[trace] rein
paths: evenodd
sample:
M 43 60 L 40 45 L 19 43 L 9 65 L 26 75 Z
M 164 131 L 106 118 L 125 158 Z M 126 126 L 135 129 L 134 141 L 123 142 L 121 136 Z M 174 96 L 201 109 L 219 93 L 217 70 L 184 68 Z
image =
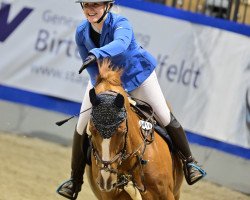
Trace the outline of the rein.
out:
M 133 177 L 133 172 L 136 168 L 138 165 L 140 168 L 140 170 L 142 182 L 144 182 L 144 178 L 143 165 L 147 164 L 147 161 L 143 160 L 143 156 L 145 152 L 146 148 L 146 146 L 151 143 L 148 143 L 148 137 L 151 134 L 147 134 L 146 138 L 145 136 L 141 144 L 131 153 L 126 153 L 127 138 L 128 128 L 126 131 L 125 138 L 125 142 L 123 147 L 121 151 L 112 158 L 111 160 L 107 161 L 102 160 L 97 150 L 94 146 L 92 142 L 91 141 L 91 146 L 95 159 L 103 165 L 103 167 L 100 167 L 100 170 L 105 170 L 118 175 L 118 183 L 117 181 L 116 186 L 117 188 L 121 188 L 126 185 L 127 185 L 129 181 L 133 181 L 134 185 L 139 191 L 144 192 L 146 191 L 146 187 L 144 183 L 142 188 L 140 188 L 136 183 Z M 118 169 L 113 169 L 111 166 L 112 163 L 119 162 L 118 166 L 121 166 L 123 162 L 132 156 L 136 156 L 137 158 L 137 162 L 129 169 L 127 174 L 121 173 L 120 174 Z M 140 151 L 141 147 L 142 149 L 141 153 L 136 155 L 136 153 Z M 127 125 L 127 120 L 126 123 Z
M 126 157 L 124 160 L 128 159 L 129 157 L 136 156 L 137 158 L 137 162 L 128 170 L 128 174 L 126 174 L 118 173 L 118 184 L 117 182 L 116 187 L 122 187 L 128 184 L 129 181 L 132 181 L 134 185 L 140 192 L 144 192 L 146 191 L 146 187 L 144 183 L 143 184 L 143 188 L 140 188 L 137 184 L 133 177 L 133 172 L 136 168 L 138 165 L 140 168 L 140 175 L 143 183 L 145 178 L 143 170 L 143 165 L 146 165 L 148 161 L 147 160 L 143 160 L 143 158 L 146 148 L 146 146 L 150 144 L 148 138 L 148 137 L 150 134 L 150 132 L 147 132 L 149 133 L 145 136 L 144 134 L 144 138 L 141 144 L 131 153 L 126 155 Z M 140 151 L 141 148 L 143 148 L 141 152 L 141 153 L 136 155 L 136 153 Z M 121 162 L 120 166 L 122 164 Z

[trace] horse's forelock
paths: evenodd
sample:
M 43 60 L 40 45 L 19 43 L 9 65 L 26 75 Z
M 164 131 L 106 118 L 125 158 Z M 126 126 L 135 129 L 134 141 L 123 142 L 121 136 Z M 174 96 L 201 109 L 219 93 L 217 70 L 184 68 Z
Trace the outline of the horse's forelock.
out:
M 113 85 L 121 85 L 121 81 L 122 69 L 116 68 L 112 65 L 110 60 L 106 59 L 101 62 L 98 63 L 99 71 L 99 76 L 97 78 L 97 83 L 99 83 L 103 80 L 105 80 L 112 84 Z

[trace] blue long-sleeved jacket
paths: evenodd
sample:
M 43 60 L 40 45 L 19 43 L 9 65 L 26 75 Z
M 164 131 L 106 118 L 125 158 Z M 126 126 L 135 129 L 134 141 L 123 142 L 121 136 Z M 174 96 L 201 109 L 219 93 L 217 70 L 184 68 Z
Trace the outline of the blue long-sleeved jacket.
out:
M 100 48 L 96 48 L 95 44 L 93 42 L 90 37 L 90 23 L 85 19 L 77 28 L 75 37 L 76 43 L 78 47 L 80 55 L 83 60 L 88 56 L 88 53 L 91 53 L 95 55 L 97 59 L 109 58 L 113 65 L 124 68 L 123 76 L 121 77 L 124 89 L 129 92 L 140 86 L 143 81 L 146 80 L 155 68 L 157 63 L 153 56 L 146 51 L 140 46 L 136 42 L 132 28 L 127 19 L 119 15 L 110 12 L 105 20 L 100 38 Z M 98 68 L 96 64 L 91 64 L 87 69 L 91 79 L 92 84 L 95 85 L 96 80 L 95 79 L 98 74 Z

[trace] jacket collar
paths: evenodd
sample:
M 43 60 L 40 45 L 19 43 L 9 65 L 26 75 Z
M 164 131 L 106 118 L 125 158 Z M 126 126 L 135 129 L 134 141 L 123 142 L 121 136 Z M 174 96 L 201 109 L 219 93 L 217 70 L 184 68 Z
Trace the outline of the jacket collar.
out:
M 110 12 L 106 14 L 108 15 L 107 16 L 104 22 L 101 35 L 100 39 L 100 43 L 102 47 L 103 46 L 106 36 L 109 34 L 110 30 L 112 15 Z
M 106 37 L 110 30 L 109 28 L 111 25 L 112 14 L 110 12 L 106 14 L 108 15 L 107 16 L 104 22 L 102 29 L 102 31 L 100 39 L 100 43 L 101 45 L 99 46 L 103 46 L 104 41 Z M 85 37 L 86 41 L 85 46 L 86 44 L 87 49 L 91 49 L 96 48 L 96 47 L 91 38 L 90 37 L 90 28 L 91 24 L 87 21 L 87 25 L 85 31 Z

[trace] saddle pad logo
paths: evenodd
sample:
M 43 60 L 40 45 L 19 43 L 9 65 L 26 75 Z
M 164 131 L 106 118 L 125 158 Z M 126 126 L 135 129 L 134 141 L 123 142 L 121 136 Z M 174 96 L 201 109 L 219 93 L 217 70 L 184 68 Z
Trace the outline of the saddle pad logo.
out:
M 140 120 L 139 123 L 140 127 L 144 130 L 147 131 L 152 129 L 153 127 L 152 123 L 146 121 Z

